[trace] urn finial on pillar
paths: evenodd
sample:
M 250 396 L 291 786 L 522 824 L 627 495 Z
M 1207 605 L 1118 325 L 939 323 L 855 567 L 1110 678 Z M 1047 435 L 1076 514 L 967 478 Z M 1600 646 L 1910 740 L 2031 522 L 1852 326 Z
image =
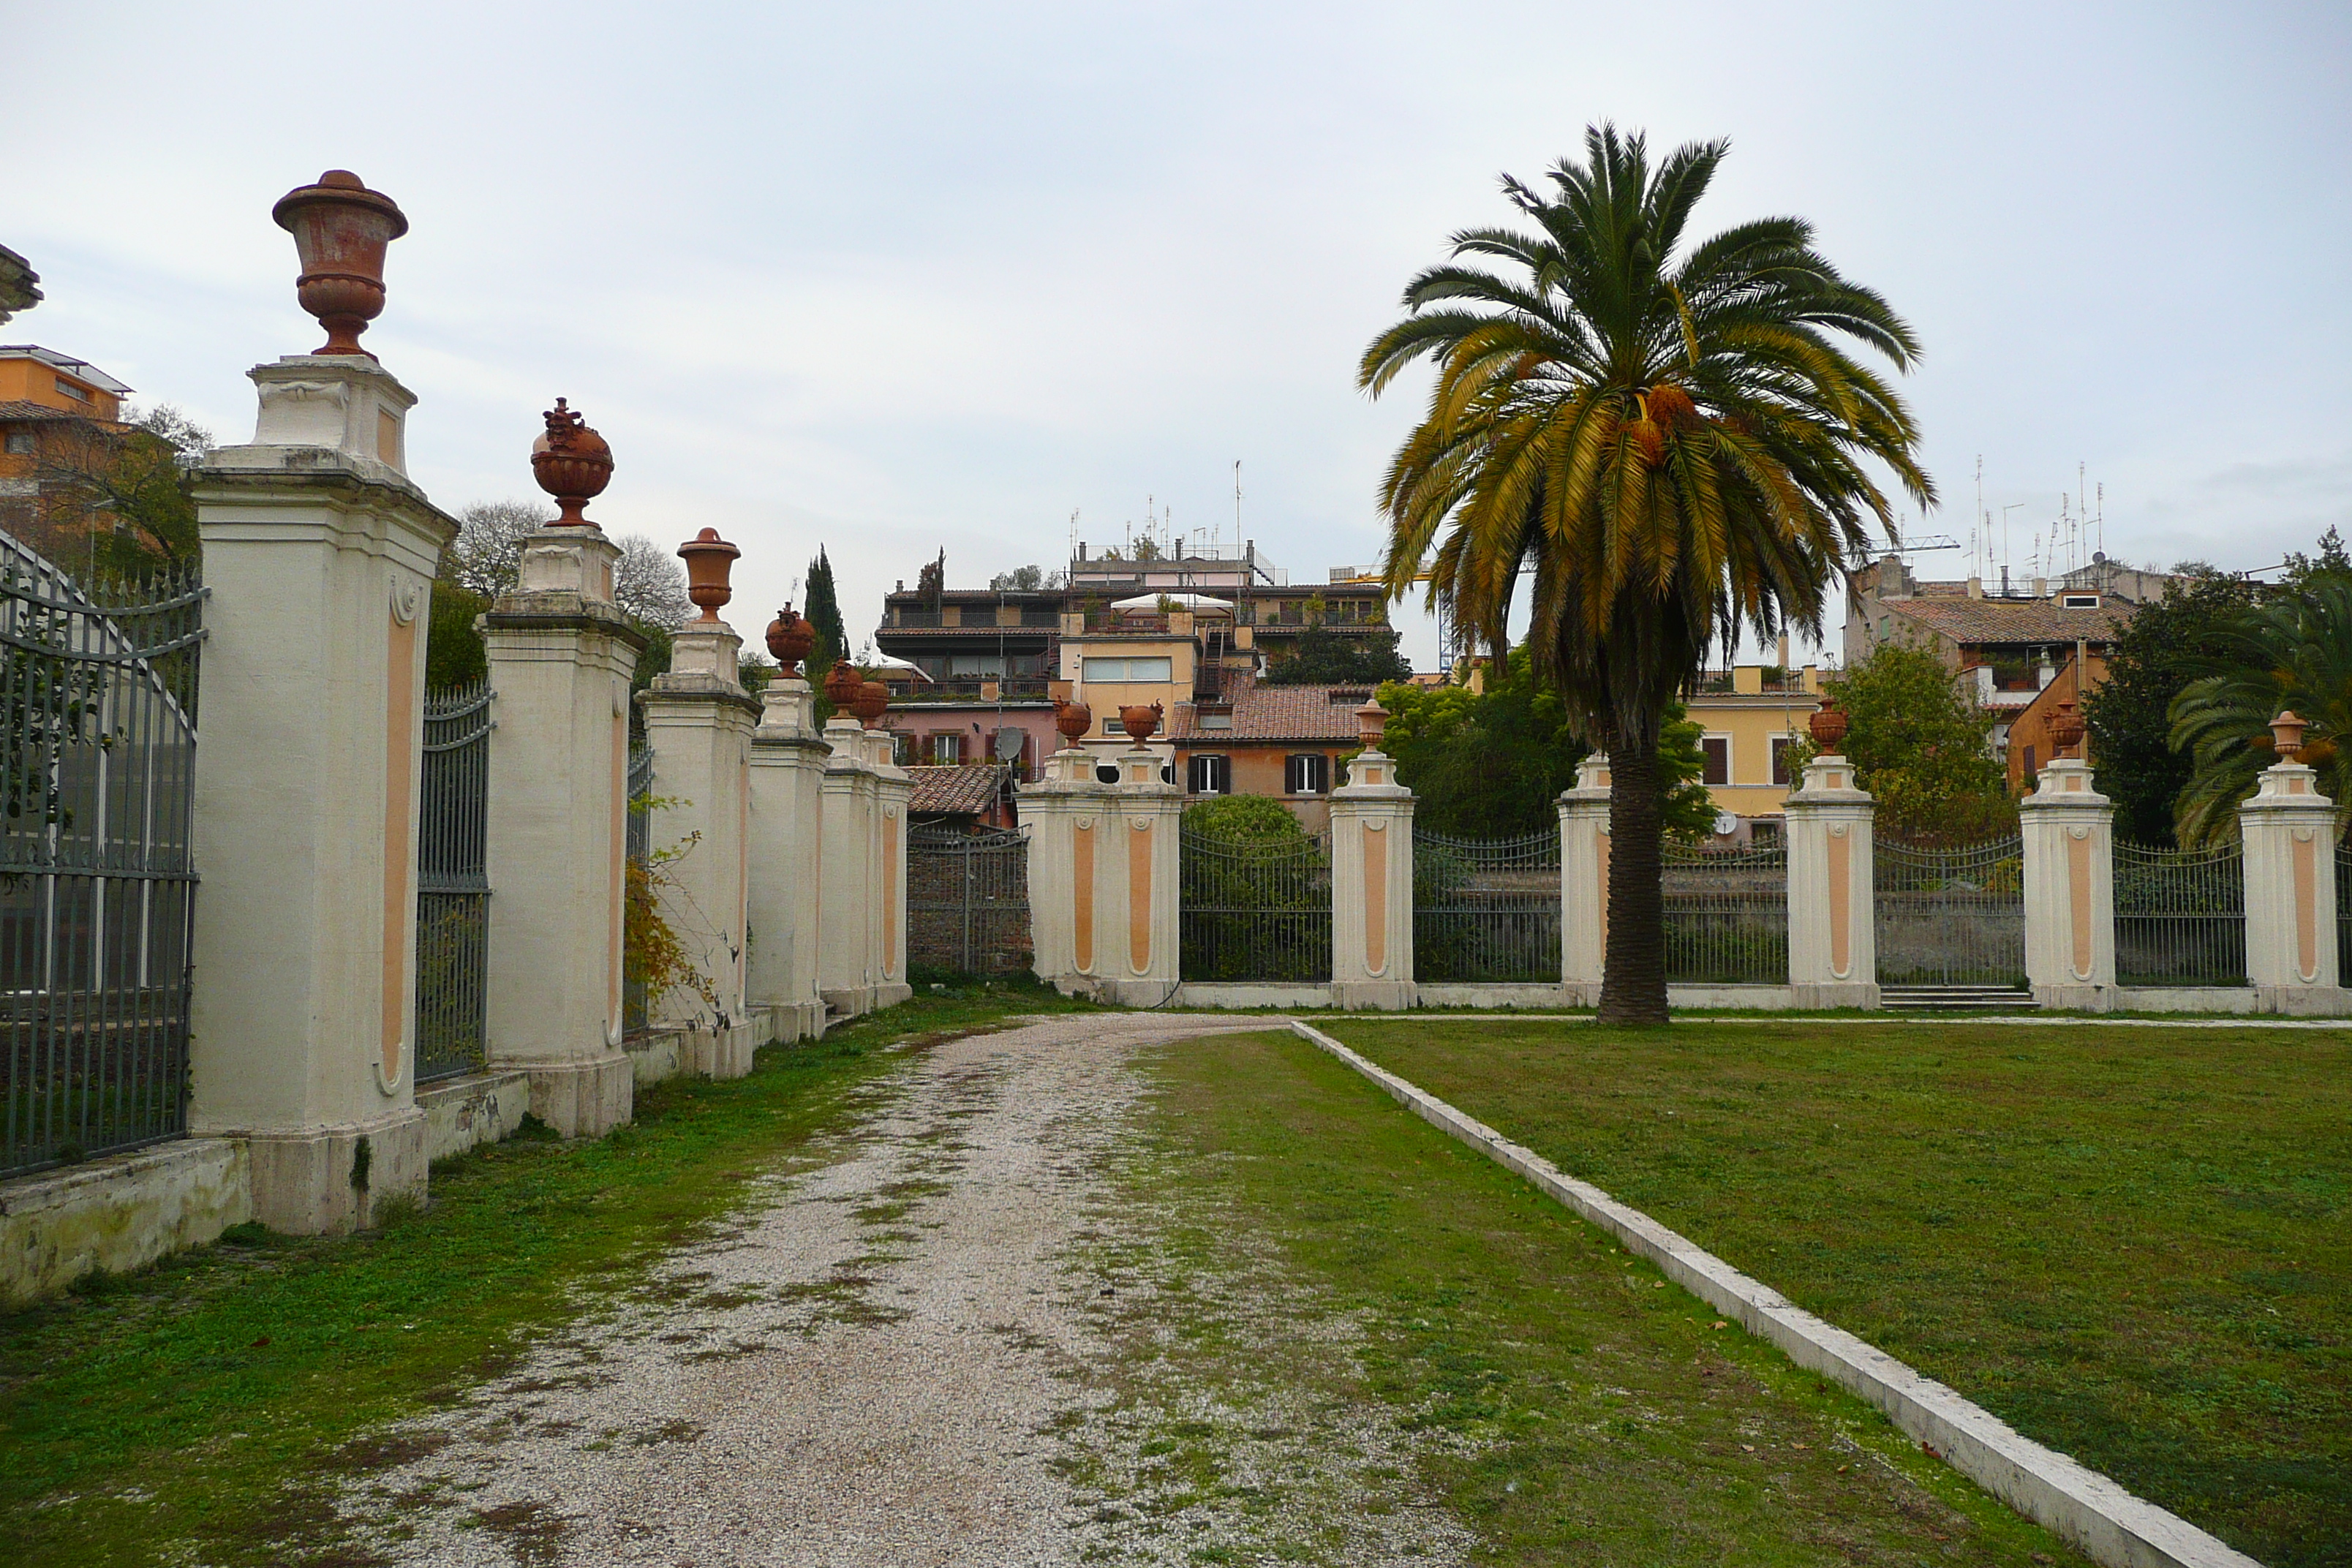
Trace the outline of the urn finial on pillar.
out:
M 2302 737 L 2310 722 L 2303 720 L 2291 710 L 2284 710 L 2270 724 L 2273 739 L 2273 749 L 2280 762 L 2296 762 L 2302 746 Z
M 771 655 L 780 662 L 779 679 L 792 679 L 798 675 L 801 662 L 814 647 L 815 635 L 814 625 L 797 614 L 788 602 L 778 613 L 766 630 L 765 640 Z
M 551 526 L 592 526 L 583 514 L 584 504 L 604 491 L 615 467 L 608 443 L 559 396 L 553 408 L 544 412 L 545 430 L 531 446 L 531 463 L 536 482 L 559 503 L 560 514 Z
M 677 553 L 687 562 L 689 600 L 702 608 L 700 623 L 719 623 L 718 610 L 732 599 L 729 578 L 732 563 L 740 554 L 739 548 L 722 540 L 715 529 L 706 527 L 692 540 L 681 545 Z
M 372 355 L 357 340 L 384 305 L 383 266 L 388 243 L 407 232 L 407 221 L 391 197 L 367 188 L 358 175 L 344 170 L 328 170 L 314 184 L 291 190 L 273 205 L 272 218 L 294 236 L 302 269 L 298 280 L 299 302 L 326 328 L 330 339 L 315 353 Z

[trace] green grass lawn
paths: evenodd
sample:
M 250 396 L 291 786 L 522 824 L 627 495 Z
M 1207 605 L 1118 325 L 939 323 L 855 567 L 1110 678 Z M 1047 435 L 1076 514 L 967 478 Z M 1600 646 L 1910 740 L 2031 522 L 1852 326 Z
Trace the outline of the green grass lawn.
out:
M 863 1019 L 814 1045 L 763 1050 L 751 1077 L 726 1083 L 677 1080 L 639 1092 L 635 1123 L 593 1143 L 517 1139 L 435 1167 L 429 1208 L 359 1237 L 293 1239 L 259 1233 L 176 1257 L 131 1278 L 99 1279 L 44 1307 L 0 1318 L 0 1562 L 22 1568 L 155 1563 L 348 1563 L 328 1501 L 343 1477 L 391 1458 L 370 1431 L 443 1400 L 510 1363 L 533 1336 L 558 1328 L 736 1205 L 750 1177 L 788 1161 L 869 1106 L 893 1042 L 992 1025 L 1007 1012 L 1060 1010 L 1051 994 L 948 992 Z
M 2275 1568 L 2352 1564 L 2352 1032 L 2069 1026 L 1676 1025 L 1671 1031 L 1615 1031 L 1568 1021 L 1349 1021 L 1327 1029 L 1367 1056 L 1683 1233 L 1810 1310 L 1951 1384 L 2032 1436 L 2095 1467 Z
M 1528 1185 L 1408 1114 L 1376 1088 L 1288 1033 L 1184 1040 L 1150 1058 L 1155 1092 L 1129 1176 L 1140 1209 L 1178 1217 L 1132 1266 L 1156 1271 L 1148 1318 L 1126 1330 L 1143 1380 L 1174 1386 L 1116 1396 L 1181 1415 L 1141 1451 L 1160 1458 L 1179 1502 L 1228 1483 L 1242 1438 L 1196 1414 L 1220 1385 L 1331 1383 L 1424 1435 L 1412 1484 L 1401 1479 L 1367 1501 L 1372 1514 L 1433 1496 L 1476 1534 L 1475 1562 L 1516 1565 L 2041 1564 L 2081 1559 L 1918 1450 L 1871 1409 L 1744 1335 Z M 1272 1268 L 1285 1293 L 1274 1342 L 1232 1283 Z M 1316 1542 L 1276 1543 L 1264 1552 L 1193 1554 L 1194 1561 L 1326 1561 Z M 1152 1500 L 1110 1493 L 1108 1501 L 1150 1512 Z

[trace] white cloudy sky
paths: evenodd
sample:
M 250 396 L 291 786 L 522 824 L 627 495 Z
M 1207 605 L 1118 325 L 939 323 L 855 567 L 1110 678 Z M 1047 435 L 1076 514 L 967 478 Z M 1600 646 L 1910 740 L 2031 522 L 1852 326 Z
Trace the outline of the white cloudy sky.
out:
M 1814 218 L 1824 250 L 1909 315 L 1928 352 L 1909 384 L 1946 504 L 1927 529 L 1969 536 L 1978 454 L 2020 568 L 2079 470 L 2105 489 L 2105 548 L 2128 560 L 2263 566 L 2351 516 L 2352 11 L 2338 5 L 517 5 L 0 4 L 10 85 L 0 237 L 40 270 L 49 301 L 0 332 L 83 356 L 236 439 L 249 430 L 251 363 L 315 346 L 271 202 L 329 166 L 350 167 L 401 202 L 414 226 L 389 260 L 390 306 L 367 342 L 422 397 L 410 434 L 413 471 L 443 507 L 530 492 L 525 453 L 553 395 L 566 394 L 614 443 L 621 469 L 596 512 L 608 529 L 680 540 L 710 524 L 744 547 L 736 625 L 752 634 L 823 542 L 837 563 L 853 631 L 873 625 L 881 593 L 943 546 L 955 584 L 1062 554 L 1073 510 L 1097 546 L 1161 505 L 1180 527 L 1231 526 L 1233 462 L 1244 462 L 1244 530 L 1297 577 L 1379 555 L 1373 488 L 1415 396 L 1368 403 L 1352 386 L 1355 358 L 1453 228 L 1504 219 L 1497 172 L 1535 175 L 1603 118 L 1671 142 L 1727 135 L 1735 148 L 1701 224 L 1791 211 Z

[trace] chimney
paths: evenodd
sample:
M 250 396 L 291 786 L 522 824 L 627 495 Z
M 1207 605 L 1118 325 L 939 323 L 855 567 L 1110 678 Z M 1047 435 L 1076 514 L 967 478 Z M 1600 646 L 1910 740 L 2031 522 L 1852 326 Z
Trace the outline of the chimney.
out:
M 2011 592 L 2009 571 L 2009 566 L 2005 563 L 2001 568 L 2001 596 L 2005 598 L 2009 596 Z
M 2049 596 L 2046 578 L 2038 575 L 2032 580 L 2032 595 L 2036 598 L 2045 598 Z
M 1967 580 L 1966 590 L 1968 598 L 1981 599 L 1983 595 L 1983 585 L 1981 576 L 1972 574 Z
M 1790 638 L 1785 632 L 1778 636 L 1776 665 L 1785 673 L 1790 664 Z

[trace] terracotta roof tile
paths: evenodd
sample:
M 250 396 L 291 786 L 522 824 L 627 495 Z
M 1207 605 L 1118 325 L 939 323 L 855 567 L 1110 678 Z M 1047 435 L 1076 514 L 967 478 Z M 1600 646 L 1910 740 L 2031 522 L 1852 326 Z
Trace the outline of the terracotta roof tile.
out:
M 2135 606 L 2116 603 L 2095 608 L 2068 608 L 2046 600 L 1915 599 L 1882 601 L 1885 612 L 1905 617 L 1963 644 L 2094 642 L 2111 641 L 2129 620 Z
M 1179 704 L 1171 731 L 1171 740 L 1234 741 L 1355 742 L 1360 738 L 1356 710 L 1371 698 L 1370 687 L 1315 685 L 1279 687 L 1258 684 L 1246 671 L 1227 671 L 1222 689 L 1223 699 L 1232 706 L 1232 728 L 1204 729 L 1200 726 L 1198 705 Z
M 988 810 L 1007 784 L 1010 769 L 1003 763 L 916 765 L 906 769 L 915 782 L 908 806 L 909 816 L 979 815 Z

